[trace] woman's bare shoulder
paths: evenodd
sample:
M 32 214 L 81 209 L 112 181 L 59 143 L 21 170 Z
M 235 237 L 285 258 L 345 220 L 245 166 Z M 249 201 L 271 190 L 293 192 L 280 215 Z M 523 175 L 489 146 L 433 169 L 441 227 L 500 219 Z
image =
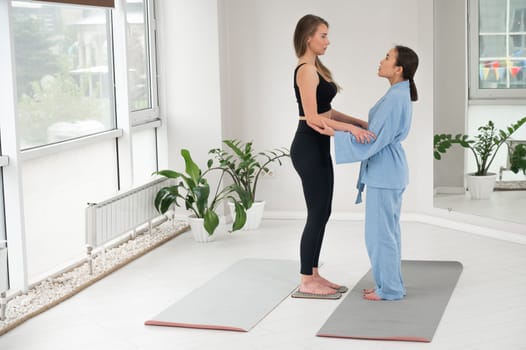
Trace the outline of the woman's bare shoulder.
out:
M 300 73 L 301 72 L 310 74 L 317 73 L 317 69 L 315 66 L 315 65 L 308 63 L 300 63 L 297 65 L 298 73 Z
M 318 75 L 316 67 L 311 64 L 307 63 L 302 65 L 298 68 L 297 75 L 298 82 L 307 81 L 312 81 L 313 83 L 317 83 L 318 79 Z

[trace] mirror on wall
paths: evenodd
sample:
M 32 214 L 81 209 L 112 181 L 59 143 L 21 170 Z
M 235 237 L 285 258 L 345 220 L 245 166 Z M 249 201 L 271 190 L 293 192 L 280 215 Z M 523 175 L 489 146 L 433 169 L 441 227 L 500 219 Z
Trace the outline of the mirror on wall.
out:
M 493 154 L 489 154 L 488 161 L 492 161 L 487 174 L 494 174 L 493 179 L 479 176 L 474 178 L 478 180 L 488 181 L 491 187 L 487 195 L 482 194 L 477 197 L 476 184 L 471 184 L 467 175 L 477 170 L 474 152 L 468 148 L 464 148 L 457 144 L 452 144 L 451 149 L 456 147 L 455 152 L 459 153 L 460 157 L 453 156 L 448 158 L 449 154 L 444 154 L 441 160 L 435 162 L 436 170 L 434 203 L 435 207 L 468 214 L 478 215 L 495 219 L 526 224 L 526 177 L 520 169 L 515 173 L 511 168 L 511 160 L 512 152 L 520 144 L 526 145 L 526 125 L 523 125 L 512 133 L 511 137 Z M 469 138 L 475 140 L 475 135 L 483 135 L 478 128 L 483 127 L 482 131 L 487 130 L 487 126 L 493 124 L 495 129 L 510 133 L 519 118 L 526 117 L 525 106 L 503 105 L 498 106 L 470 106 L 467 110 L 467 127 Z M 448 179 L 444 176 L 440 177 L 445 171 L 451 175 L 457 174 L 459 186 L 441 186 L 440 179 Z
M 519 89 L 525 89 L 522 96 L 526 96 L 526 35 L 513 35 L 517 29 L 524 33 L 526 29 L 518 26 L 526 26 L 526 0 L 507 2 L 487 0 L 460 1 L 450 0 L 435 0 L 435 83 L 434 134 L 468 134 L 471 140 L 480 132 L 478 128 L 492 123 L 497 130 L 502 129 L 507 131 L 509 126 L 526 116 L 526 98 L 513 96 Z M 434 208 L 522 224 L 526 224 L 526 177 L 520 170 L 517 174 L 510 170 L 508 147 L 505 143 L 496 153 L 488 171 L 497 174 L 494 189 L 486 199 L 472 199 L 466 179 L 467 173 L 476 172 L 477 164 L 472 151 L 454 143 L 440 159 L 434 161 Z M 510 138 L 511 144 L 526 143 L 526 125 L 522 125 Z M 471 31 L 468 27 L 468 15 L 475 27 Z M 468 89 L 470 76 L 472 86 L 476 83 L 477 89 Z M 498 30 L 503 32 L 497 41 L 494 35 Z M 491 28 L 492 32 L 482 32 L 485 28 Z M 483 94 L 493 93 L 490 99 Z

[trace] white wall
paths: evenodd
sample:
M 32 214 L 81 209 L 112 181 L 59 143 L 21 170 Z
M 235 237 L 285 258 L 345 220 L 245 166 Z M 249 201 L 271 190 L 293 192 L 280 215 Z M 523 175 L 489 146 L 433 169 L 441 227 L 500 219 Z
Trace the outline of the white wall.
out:
M 149 129 L 140 130 L 133 132 L 132 137 L 133 170 L 133 175 L 134 185 L 139 185 L 147 182 L 152 179 L 152 173 L 157 170 L 157 165 L 158 159 L 156 137 L 158 131 L 154 129 L 148 128 Z
M 421 62 L 416 78 L 421 100 L 415 104 L 412 132 L 406 141 L 405 146 L 411 168 L 411 182 L 405 197 L 405 210 L 415 211 L 425 207 L 431 207 L 432 195 L 432 161 L 431 144 L 433 117 L 433 16 L 432 1 L 405 0 L 401 1 L 376 0 L 358 3 L 352 1 L 330 0 L 322 2 L 311 0 L 283 1 L 279 0 L 257 1 L 235 0 L 219 0 L 221 33 L 223 125 L 225 136 L 253 140 L 256 147 L 262 149 L 290 145 L 297 125 L 297 106 L 293 91 L 293 71 L 297 61 L 292 44 L 293 31 L 299 18 L 310 12 L 324 17 L 330 24 L 329 38 L 332 44 L 322 59 L 331 70 L 343 90 L 333 101 L 334 108 L 366 119 L 369 108 L 389 89 L 388 82 L 376 76 L 378 63 L 394 44 L 410 45 L 419 55 Z M 299 178 L 288 161 L 285 166 L 275 169 L 275 177 L 264 180 L 261 184 L 258 197 L 267 200 L 267 211 L 304 212 L 304 202 Z M 336 190 L 333 213 L 363 212 L 363 206 L 353 206 L 358 165 L 337 165 L 335 177 Z
M 160 0 L 157 4 L 159 42 L 158 47 L 159 77 L 159 89 L 162 119 L 168 129 L 168 168 L 181 168 L 184 164 L 180 152 L 181 148 L 188 148 L 196 162 L 204 164 L 208 158 L 207 153 L 210 148 L 221 146 L 221 118 L 219 64 L 218 21 L 217 2 L 208 0 Z
M 465 132 L 467 123 L 467 30 L 466 26 L 467 8 L 465 1 L 451 0 L 434 0 L 435 20 L 435 59 L 437 63 L 435 67 L 435 103 L 434 134 L 450 134 L 454 135 Z M 460 147 L 451 147 L 447 153 L 442 155 L 442 160 L 434 160 L 434 187 L 438 192 L 463 191 L 464 185 L 464 150 Z

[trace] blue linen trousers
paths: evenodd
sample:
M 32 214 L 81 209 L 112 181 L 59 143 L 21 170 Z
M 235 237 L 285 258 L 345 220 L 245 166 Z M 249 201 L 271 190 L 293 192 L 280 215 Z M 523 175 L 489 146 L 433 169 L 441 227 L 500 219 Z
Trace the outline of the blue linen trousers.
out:
M 376 294 L 381 298 L 387 300 L 397 300 L 403 298 L 406 294 L 401 271 L 401 232 L 399 224 L 403 190 L 386 189 L 367 186 L 366 191 L 365 239 L 366 246 L 370 260 L 372 272 L 374 277 Z

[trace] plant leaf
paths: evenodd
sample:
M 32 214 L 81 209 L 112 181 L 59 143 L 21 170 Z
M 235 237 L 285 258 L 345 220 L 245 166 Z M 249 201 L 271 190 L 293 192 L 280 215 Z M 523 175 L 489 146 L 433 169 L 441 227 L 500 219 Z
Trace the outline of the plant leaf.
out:
M 219 224 L 219 218 L 217 214 L 214 211 L 207 208 L 205 211 L 203 219 L 205 219 L 203 223 L 205 230 L 210 234 L 208 235 L 212 235 Z
M 189 151 L 185 149 L 181 149 L 181 155 L 182 155 L 185 161 L 185 171 L 196 184 L 199 182 L 200 174 L 201 176 L 201 171 L 197 165 L 192 159 Z
M 175 171 L 169 170 L 160 170 L 162 171 L 154 172 L 154 174 L 156 174 L 161 175 L 168 178 L 174 178 L 185 177 L 180 173 Z
M 246 222 L 247 216 L 245 209 L 242 204 L 238 203 L 240 202 L 234 201 L 235 207 L 235 218 L 232 227 L 232 231 L 235 231 L 240 229 L 244 226 Z
M 154 204 L 156 209 L 162 214 L 166 212 L 172 204 L 177 204 L 177 199 L 179 196 L 178 190 L 178 186 L 172 186 L 168 187 L 164 187 L 159 190 L 154 200 Z

